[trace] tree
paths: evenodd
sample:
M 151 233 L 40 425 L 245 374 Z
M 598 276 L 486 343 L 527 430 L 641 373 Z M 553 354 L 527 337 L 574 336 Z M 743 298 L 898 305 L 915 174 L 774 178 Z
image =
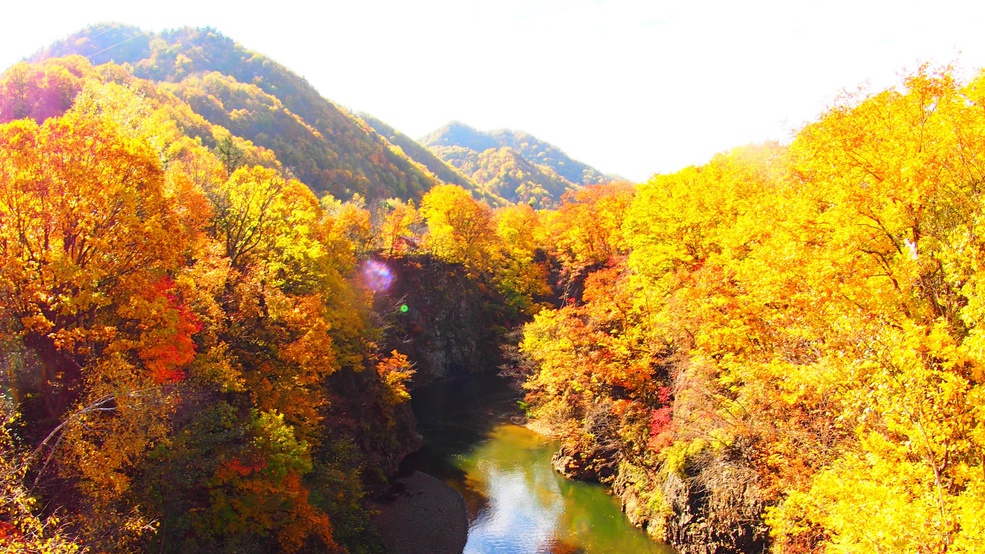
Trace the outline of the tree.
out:
M 0 81 L 0 124 L 23 118 L 31 118 L 40 124 L 49 118 L 62 115 L 71 107 L 76 96 L 81 90 L 86 79 L 95 76 L 95 71 L 83 56 L 70 56 L 70 57 L 48 60 L 40 64 L 19 63 L 7 70 Z
M 562 205 L 547 222 L 549 240 L 569 279 L 583 275 L 586 271 L 607 263 L 615 257 L 627 253 L 621 231 L 623 215 L 635 193 L 635 188 L 627 182 L 588 186 L 565 196 Z
M 412 201 L 405 203 L 398 199 L 390 199 L 380 206 L 378 229 L 376 235 L 379 239 L 380 243 L 379 247 L 385 256 L 390 257 L 403 253 L 413 246 L 417 241 L 413 228 L 419 219 L 418 212 Z
M 498 242 L 501 246 L 498 267 L 495 268 L 496 278 L 500 291 L 519 311 L 533 315 L 538 309 L 535 303 L 535 298 L 546 298 L 551 292 L 548 277 L 549 272 L 546 261 L 546 248 L 540 241 L 543 233 L 540 218 L 530 206 L 523 204 L 498 209 L 493 216 Z
M 432 188 L 422 199 L 420 213 L 428 227 L 427 247 L 435 256 L 454 263 L 461 263 L 475 276 L 488 268 L 495 232 L 492 226 L 491 210 L 484 204 L 474 200 L 468 192 L 456 185 L 443 185 Z
M 31 495 L 27 479 L 31 466 L 31 455 L 20 445 L 16 444 L 12 429 L 21 418 L 7 398 L 1 398 L 0 403 L 0 549 L 9 552 L 49 552 L 53 554 L 73 554 L 80 551 L 80 545 L 66 535 L 55 515 L 44 517 L 39 514 L 37 498 Z
M 25 120 L 0 127 L 0 236 L 2 315 L 7 327 L 37 356 L 41 366 L 41 391 L 49 417 L 57 418 L 84 395 L 90 363 L 106 353 L 111 344 L 130 344 L 126 350 L 111 349 L 124 356 L 127 350 L 140 356 L 155 348 L 154 330 L 185 325 L 169 315 L 153 324 L 142 320 L 143 302 L 158 303 L 147 291 L 162 291 L 160 283 L 176 268 L 185 241 L 172 204 L 163 192 L 163 172 L 156 157 L 143 143 L 122 138 L 111 122 L 69 114 L 40 126 Z M 172 311 L 176 305 L 166 303 L 158 307 Z

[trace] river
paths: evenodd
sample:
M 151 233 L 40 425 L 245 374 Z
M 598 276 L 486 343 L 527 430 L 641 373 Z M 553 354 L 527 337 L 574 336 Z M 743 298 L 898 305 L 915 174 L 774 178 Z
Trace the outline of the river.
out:
M 519 414 L 516 404 L 518 395 L 501 380 L 491 376 L 477 376 L 464 381 L 444 382 L 414 391 L 413 406 L 425 444 L 421 451 L 407 459 L 403 469 L 424 471 L 441 479 L 460 492 L 467 502 L 469 531 L 465 554 L 598 553 L 673 554 L 671 546 L 656 543 L 630 524 L 620 509 L 618 500 L 601 485 L 567 480 L 553 471 L 550 462 L 558 443 L 510 421 Z

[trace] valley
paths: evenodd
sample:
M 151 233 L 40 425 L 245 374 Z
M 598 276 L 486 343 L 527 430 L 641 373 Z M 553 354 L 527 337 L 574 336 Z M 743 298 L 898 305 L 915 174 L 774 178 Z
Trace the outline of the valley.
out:
M 920 67 L 893 89 L 849 96 L 798 130 L 792 141 L 739 146 L 699 164 L 636 183 L 600 171 L 521 130 L 481 131 L 455 121 L 416 141 L 377 118 L 339 107 L 291 70 L 210 28 L 180 28 L 153 34 L 121 23 L 90 25 L 0 74 L 0 524 L 0 547 L 9 552 L 382 552 L 395 542 L 382 534 L 376 509 L 395 493 L 393 480 L 415 470 L 429 473 L 463 498 L 468 519 L 465 552 L 610 552 L 622 547 L 641 552 L 976 552 L 985 541 L 985 362 L 982 358 L 983 179 L 985 175 L 985 76 L 961 81 L 949 68 Z

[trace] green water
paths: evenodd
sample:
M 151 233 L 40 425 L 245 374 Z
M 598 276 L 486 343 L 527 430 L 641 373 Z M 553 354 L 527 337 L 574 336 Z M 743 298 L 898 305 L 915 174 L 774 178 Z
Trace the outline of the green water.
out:
M 648 553 L 673 554 L 672 547 L 654 542 L 630 524 L 621 511 L 618 501 L 600 485 L 566 480 L 551 469 L 550 460 L 558 445 L 552 441 L 510 421 L 517 414 L 515 404 L 516 394 L 497 380 L 487 378 L 436 386 L 414 392 L 414 408 L 426 446 L 407 462 L 407 469 L 419 469 L 440 478 L 463 494 L 468 508 L 470 526 L 466 554 L 587 553 Z

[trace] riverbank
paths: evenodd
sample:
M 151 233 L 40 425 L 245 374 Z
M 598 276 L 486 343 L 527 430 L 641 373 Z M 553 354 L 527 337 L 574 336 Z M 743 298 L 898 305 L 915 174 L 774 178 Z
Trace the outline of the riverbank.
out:
M 411 476 L 395 479 L 389 495 L 385 498 L 375 502 L 373 508 L 380 512 L 376 518 L 387 552 L 391 554 L 461 554 L 466 544 L 468 533 L 468 521 L 465 501 L 459 493 L 443 482 L 423 472 L 415 471 Z
M 517 416 L 517 418 L 512 420 L 513 422 L 526 428 L 547 439 L 554 440 L 558 439 L 558 434 L 548 425 L 540 420 Z
M 618 500 L 621 511 L 632 525 L 645 533 L 653 540 L 667 545 L 666 515 L 662 510 L 653 508 L 652 501 L 654 491 L 658 489 L 658 484 L 650 480 L 645 471 L 630 464 L 613 461 L 610 466 L 614 472 L 603 486 L 607 492 Z M 572 471 L 572 468 L 581 468 L 584 464 L 574 461 L 574 456 L 581 454 L 562 448 L 551 457 L 551 468 L 565 479 L 598 482 L 598 475 L 587 474 L 583 471 Z M 531 418 L 519 418 L 518 424 L 546 439 L 558 441 L 560 436 L 552 427 L 543 421 Z

